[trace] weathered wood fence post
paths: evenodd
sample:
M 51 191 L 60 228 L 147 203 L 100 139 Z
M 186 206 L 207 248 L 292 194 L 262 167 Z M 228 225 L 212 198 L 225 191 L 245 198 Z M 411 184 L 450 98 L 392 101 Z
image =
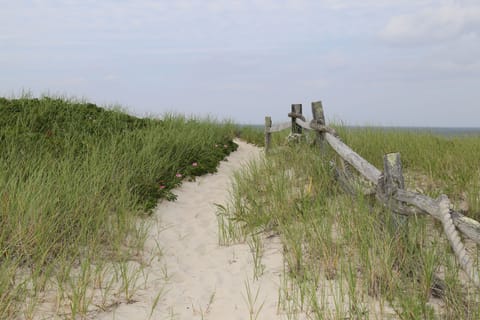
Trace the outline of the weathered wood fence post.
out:
M 405 186 L 401 161 L 400 153 L 390 153 L 385 155 L 383 160 L 384 164 L 383 181 L 383 191 L 386 197 L 387 202 L 396 201 L 391 199 L 398 188 L 404 190 Z M 392 212 L 394 225 L 397 233 L 406 225 L 408 217 Z
M 270 148 L 271 138 L 271 132 L 270 132 L 272 125 L 272 121 L 270 116 L 266 116 L 265 119 L 265 153 L 267 153 L 268 152 Z
M 325 119 L 324 113 L 323 106 L 321 101 L 315 101 L 317 102 L 312 102 L 312 111 L 313 119 L 312 121 L 316 124 L 325 126 L 324 125 L 326 124 Z M 317 146 L 321 147 L 322 151 L 324 148 L 324 138 L 323 134 L 319 131 L 316 131 L 316 142 Z
M 295 134 L 302 134 L 302 127 L 296 124 L 296 121 L 295 121 L 297 117 L 293 115 L 302 115 L 302 104 L 292 104 L 291 109 L 292 116 L 291 119 L 292 126 L 291 128 L 292 132 L 290 133 Z

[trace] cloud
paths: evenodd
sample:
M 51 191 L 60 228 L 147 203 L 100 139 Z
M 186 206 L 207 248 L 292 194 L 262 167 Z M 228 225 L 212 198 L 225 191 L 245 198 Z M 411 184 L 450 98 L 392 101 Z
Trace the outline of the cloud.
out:
M 375 122 L 376 111 L 385 108 L 386 118 L 397 100 L 400 106 L 407 87 L 419 84 L 437 89 L 429 92 L 456 94 L 451 88 L 461 88 L 465 93 L 466 105 L 473 105 L 479 100 L 477 86 L 480 73 L 480 0 L 174 0 L 19 0 L 4 2 L 0 13 L 0 94 L 24 87 L 40 92 L 50 90 L 91 97 L 97 101 L 120 101 L 139 110 L 160 111 L 165 107 L 182 109 L 191 104 L 190 112 L 230 112 L 241 121 L 262 119 L 265 112 L 284 116 L 278 105 L 287 105 L 298 100 L 324 99 L 340 110 L 345 105 L 345 114 L 353 119 L 364 114 L 359 105 L 371 110 L 370 115 Z M 414 107 L 438 106 L 436 95 L 417 90 L 411 100 L 420 101 Z M 250 116 L 244 111 L 244 106 L 257 106 Z
M 385 41 L 389 43 L 401 45 L 440 43 L 463 36 L 480 34 L 480 5 L 445 5 L 437 8 L 430 8 L 417 13 L 400 15 L 392 17 L 384 28 L 380 33 L 380 37 Z

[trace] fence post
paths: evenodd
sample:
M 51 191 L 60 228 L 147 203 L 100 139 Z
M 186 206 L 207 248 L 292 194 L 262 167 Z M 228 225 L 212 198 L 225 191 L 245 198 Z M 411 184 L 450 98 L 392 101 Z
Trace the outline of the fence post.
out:
M 302 127 L 296 124 L 295 120 L 297 119 L 294 117 L 292 117 L 292 126 L 291 128 L 292 132 L 290 133 L 295 134 L 302 134 Z M 292 113 L 302 115 L 302 104 L 292 104 L 291 107 L 291 111 Z
M 324 113 L 323 106 L 321 101 L 315 101 L 317 102 L 312 102 L 312 110 L 313 120 L 317 123 L 321 125 L 326 125 Z M 316 144 L 322 148 L 323 150 L 324 146 L 324 138 L 322 133 L 318 131 L 316 131 Z
M 390 153 L 385 155 L 384 156 L 384 172 L 383 174 L 384 192 L 387 197 L 388 202 L 391 197 L 396 189 L 404 189 L 405 185 L 400 155 L 400 153 Z M 408 216 L 403 216 L 392 212 L 395 231 L 398 233 L 399 229 L 406 225 Z
M 270 148 L 271 137 L 271 133 L 270 130 L 272 125 L 272 121 L 270 116 L 266 116 L 265 119 L 265 153 L 267 153 Z

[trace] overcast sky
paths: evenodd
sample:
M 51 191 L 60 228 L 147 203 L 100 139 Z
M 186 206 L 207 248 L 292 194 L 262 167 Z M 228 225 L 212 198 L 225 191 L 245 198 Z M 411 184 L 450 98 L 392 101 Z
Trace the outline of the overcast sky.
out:
M 177 1 L 145 0 L 31 0 L 0 0 L 0 96 L 18 96 L 24 89 L 36 95 L 50 94 L 81 98 L 103 105 L 119 104 L 138 115 L 159 115 L 171 111 L 187 114 L 212 115 L 220 119 L 229 118 L 241 123 L 263 123 L 264 115 L 271 115 L 274 122 L 285 122 L 292 103 L 302 103 L 306 114 L 310 117 L 310 102 L 322 99 L 328 119 L 353 124 L 420 126 L 467 126 L 480 127 L 480 0 L 181 0 Z

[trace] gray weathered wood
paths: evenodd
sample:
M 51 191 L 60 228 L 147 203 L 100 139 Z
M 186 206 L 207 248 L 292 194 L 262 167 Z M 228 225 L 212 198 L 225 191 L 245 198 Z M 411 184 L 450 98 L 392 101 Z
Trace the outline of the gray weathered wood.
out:
M 311 107 L 312 105 L 312 112 L 313 118 L 312 122 L 314 122 L 317 124 L 322 125 L 326 125 L 324 113 L 323 106 L 321 101 L 315 101 L 317 102 L 312 102 Z M 323 134 L 319 131 L 316 131 L 316 143 L 322 150 L 324 147 L 325 142 Z
M 397 162 L 396 155 L 392 155 L 390 161 L 388 155 L 384 161 L 385 172 L 388 172 L 387 177 L 387 186 L 385 190 L 381 192 L 378 187 L 376 196 L 378 200 L 398 214 L 407 216 L 411 215 L 428 214 L 435 218 L 440 220 L 440 208 L 437 200 L 424 195 L 404 190 L 404 182 L 401 178 L 400 166 L 390 166 L 389 163 Z M 315 121 L 309 124 L 305 121 L 298 118 L 292 118 L 292 122 L 299 127 L 308 128 L 321 132 L 328 143 L 336 152 L 341 158 L 351 165 L 363 176 L 369 181 L 377 186 L 381 180 L 385 184 L 384 177 L 379 170 L 355 152 L 334 135 L 334 130 Z M 451 217 L 454 224 L 463 235 L 480 245 L 480 223 L 455 211 L 451 211 Z M 355 183 L 351 178 L 346 176 L 342 179 L 344 183 L 353 182 L 352 187 Z M 292 105 L 292 112 L 298 113 L 299 110 Z M 272 132 L 279 127 L 273 127 L 268 131 Z M 286 128 L 287 124 L 280 124 L 282 129 Z M 388 179 L 393 179 L 391 184 Z M 342 173 L 336 169 L 338 174 Z M 400 177 L 398 179 L 394 178 L 396 176 Z
M 324 125 L 326 124 L 325 119 L 324 113 L 323 106 L 321 101 L 311 102 L 312 107 L 312 111 L 313 119 Z
M 438 199 L 434 200 L 425 195 L 409 192 L 404 190 L 404 182 L 401 167 L 401 163 L 399 154 L 390 154 L 385 156 L 384 161 L 384 174 L 382 175 L 380 171 L 342 142 L 329 130 L 323 124 L 318 121 L 313 121 L 310 125 L 311 128 L 323 134 L 326 140 L 339 156 L 353 166 L 366 178 L 377 186 L 377 199 L 394 210 L 394 212 L 406 214 L 425 212 L 441 222 L 444 228 L 444 231 L 460 264 L 471 280 L 480 288 L 480 279 L 478 273 L 461 240 L 458 233 L 457 228 L 466 236 L 477 243 L 480 243 L 480 223 L 472 219 L 462 216 L 461 214 L 450 209 L 450 201 L 447 196 L 443 195 Z
M 416 213 L 428 214 L 438 219 L 442 219 L 438 214 L 440 209 L 438 201 L 424 195 L 404 190 L 397 190 L 394 196 L 396 200 L 408 205 L 415 206 L 421 210 Z M 454 224 L 463 235 L 478 244 L 480 244 L 480 223 L 470 218 L 466 217 L 460 213 L 452 210 L 451 215 Z
M 397 201 L 392 201 L 386 205 L 390 206 L 393 211 L 399 214 L 405 215 L 424 214 L 430 215 L 437 219 L 440 219 L 439 215 L 440 209 L 436 200 L 422 194 L 415 193 L 401 189 L 397 189 L 392 197 Z M 325 135 L 326 140 L 337 153 L 341 157 L 349 163 L 356 169 L 366 178 L 376 185 L 381 177 L 381 172 L 376 168 L 365 160 L 337 138 L 327 132 Z M 462 233 L 462 234 L 478 244 L 480 244 L 480 223 L 457 212 L 452 212 L 452 218 L 455 225 Z
M 422 214 L 428 214 L 438 219 L 439 207 L 437 201 L 425 195 L 412 192 L 401 189 L 397 189 L 394 193 L 393 197 L 398 203 L 391 203 L 395 208 L 395 212 L 405 215 Z M 361 174 L 374 183 L 380 179 L 381 175 L 379 170 L 369 163 L 338 139 L 327 132 L 325 135 L 328 142 L 337 153 L 359 171 Z M 472 219 L 465 216 L 458 212 L 452 211 L 452 218 L 455 225 L 465 236 L 477 243 L 480 244 L 480 223 Z
M 310 125 L 308 122 L 304 121 L 301 119 L 297 118 L 296 120 L 295 118 L 295 123 L 303 129 L 310 130 L 311 130 Z
M 325 125 L 322 105 L 320 101 L 312 103 L 312 112 L 315 118 L 308 124 L 302 115 L 301 104 L 293 104 L 291 114 L 290 112 L 292 133 L 302 133 L 302 128 L 314 130 L 333 148 L 340 157 L 343 165 L 343 169 L 347 168 L 347 163 L 351 165 L 364 177 L 376 186 L 376 198 L 383 204 L 389 207 L 393 212 L 404 215 L 428 214 L 442 222 L 445 233 L 462 267 L 467 273 L 472 281 L 480 288 L 480 278 L 459 236 L 457 229 L 474 242 L 480 245 L 480 223 L 450 209 L 450 200 L 444 195 L 435 200 L 424 195 L 404 190 L 405 184 L 403 178 L 400 158 L 399 154 L 389 154 L 384 157 L 384 174 L 355 152 L 340 140 L 333 129 Z M 348 193 L 356 192 L 354 179 L 350 176 L 344 175 L 348 170 L 340 171 L 336 168 L 341 181 L 346 184 Z M 269 138 L 272 128 L 271 119 L 267 117 L 265 123 L 266 150 L 268 150 Z M 405 220 L 400 220 L 402 225 Z
M 467 217 L 458 212 L 452 210 L 451 214 L 454 225 L 468 238 L 475 242 L 475 243 L 480 244 L 480 223 L 473 219 Z
M 398 153 L 389 153 L 384 156 L 384 174 L 385 190 L 386 194 L 391 195 L 398 189 L 405 189 L 405 185 L 402 168 L 400 154 Z
M 294 117 L 292 117 L 291 124 L 292 132 L 290 133 L 295 134 L 302 134 L 302 128 L 298 125 L 297 125 Z M 301 115 L 302 113 L 302 104 L 292 104 L 291 107 L 291 111 L 292 113 Z
M 439 208 L 437 201 L 425 195 L 405 190 L 398 189 L 395 193 L 394 198 L 399 201 L 416 207 L 421 210 L 422 213 L 430 214 L 434 216 L 438 214 Z
M 336 137 L 330 133 L 325 133 L 325 139 L 334 150 L 345 160 L 349 163 L 357 170 L 367 179 L 376 185 L 382 173 L 375 167 L 368 162 L 350 148 Z
M 385 201 L 388 203 L 392 201 L 396 201 L 393 197 L 394 193 L 399 189 L 405 189 L 405 185 L 400 155 L 399 153 L 390 153 L 385 155 L 384 156 L 384 166 L 382 190 L 377 190 L 385 195 Z M 394 214 L 393 219 L 396 229 L 399 229 L 405 226 L 407 222 L 407 217 L 402 215 Z
M 272 122 L 271 117 L 267 116 L 265 118 L 265 153 L 267 153 L 270 148 L 271 138 L 271 132 Z
M 314 130 L 322 134 L 327 133 L 329 133 L 335 136 L 338 136 L 336 132 L 333 128 L 323 125 L 319 124 L 312 120 L 310 123 L 310 126 L 311 130 Z

